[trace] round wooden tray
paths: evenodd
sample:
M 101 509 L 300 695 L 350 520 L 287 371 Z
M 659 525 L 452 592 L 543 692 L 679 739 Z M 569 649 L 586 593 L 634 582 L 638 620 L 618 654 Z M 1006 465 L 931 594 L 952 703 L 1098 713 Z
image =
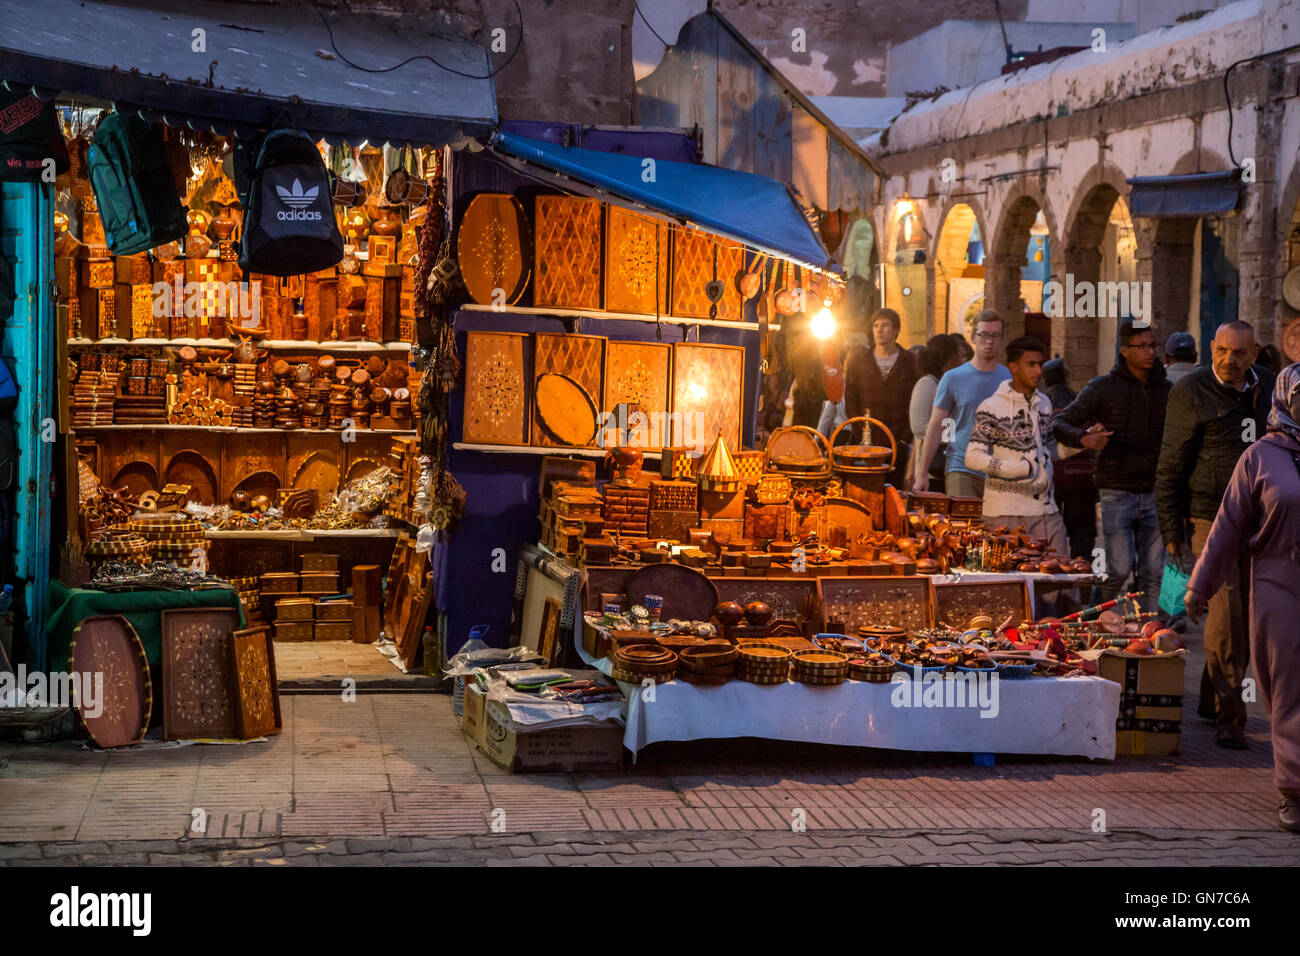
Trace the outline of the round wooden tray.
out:
M 648 673 L 641 671 L 626 671 L 615 666 L 612 670 L 612 676 L 616 680 L 628 683 L 639 684 L 648 679 L 656 683 L 666 683 L 676 678 L 676 670 L 659 673 Z
M 717 645 L 703 644 L 683 649 L 679 655 L 683 667 L 716 667 L 734 665 L 738 659 L 738 653 L 735 647 Z
M 536 380 L 534 394 L 538 418 L 552 438 L 564 445 L 581 447 L 591 444 L 595 437 L 599 412 L 592 398 L 578 382 L 564 375 L 552 372 L 541 375 Z
M 96 716 L 90 716 L 85 709 L 86 702 L 74 683 L 74 705 L 92 739 L 101 747 L 127 746 L 144 739 L 152 712 L 153 696 L 149 665 L 139 637 L 126 618 L 119 614 L 86 618 L 76 627 L 68 651 L 69 671 L 79 676 L 79 685 L 97 688 L 96 676 L 102 679 L 102 696 L 95 703 Z
M 630 604 L 644 606 L 644 599 L 647 594 L 659 595 L 664 598 L 661 620 L 679 619 L 694 621 L 709 621 L 719 601 L 717 587 L 709 578 L 696 569 L 672 562 L 640 568 L 632 574 L 626 584 L 626 593 Z
M 847 669 L 844 672 L 833 675 L 818 675 L 800 674 L 797 670 L 793 674 L 793 679 L 798 682 L 811 685 L 828 686 L 840 684 L 844 682 L 848 676 Z
M 787 649 L 772 644 L 758 644 L 741 647 L 737 651 L 740 661 L 747 666 L 751 665 L 774 664 L 788 664 L 792 653 Z
M 466 208 L 458 228 L 457 241 L 457 258 L 467 291 L 477 304 L 492 305 L 497 288 L 504 292 L 506 305 L 511 305 L 518 301 L 528 283 L 532 256 L 526 245 L 532 232 L 523 207 L 514 196 L 502 193 L 484 193 L 474 197 Z
M 849 659 L 848 655 L 839 652 L 827 651 L 802 651 L 792 654 L 792 664 L 795 669 L 811 673 L 820 671 L 835 672 L 847 669 Z

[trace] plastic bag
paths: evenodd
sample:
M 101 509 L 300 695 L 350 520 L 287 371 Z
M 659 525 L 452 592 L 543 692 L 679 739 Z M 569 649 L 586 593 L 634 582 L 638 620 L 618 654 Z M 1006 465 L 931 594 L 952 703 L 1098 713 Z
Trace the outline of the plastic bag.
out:
M 1161 586 L 1158 605 L 1159 609 L 1171 617 L 1185 613 L 1184 597 L 1191 571 L 1184 571 L 1179 563 L 1170 562 L 1165 565 Z

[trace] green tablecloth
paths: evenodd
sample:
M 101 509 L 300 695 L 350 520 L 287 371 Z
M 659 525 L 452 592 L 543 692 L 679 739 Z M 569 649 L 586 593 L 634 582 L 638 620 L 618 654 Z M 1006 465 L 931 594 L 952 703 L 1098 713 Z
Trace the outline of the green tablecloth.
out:
M 107 592 L 95 590 L 71 588 L 54 579 L 49 586 L 49 614 L 46 627 L 48 667 L 52 671 L 67 670 L 67 651 L 73 633 L 80 622 L 87 617 L 114 614 L 124 615 L 140 637 L 151 668 L 157 674 L 161 659 L 161 611 L 174 608 L 203 607 L 232 607 L 237 611 L 241 628 L 245 623 L 237 592 L 227 589 L 180 591 L 158 590 L 123 592 Z

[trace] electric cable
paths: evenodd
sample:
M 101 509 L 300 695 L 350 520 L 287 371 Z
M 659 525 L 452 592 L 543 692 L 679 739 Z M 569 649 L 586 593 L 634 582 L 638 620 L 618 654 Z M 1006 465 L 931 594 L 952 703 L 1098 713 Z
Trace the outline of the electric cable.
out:
M 666 49 L 670 49 L 670 45 L 665 41 L 650 23 L 642 11 L 637 0 L 634 0 L 634 5 L 636 12 L 640 17 L 645 25 Z

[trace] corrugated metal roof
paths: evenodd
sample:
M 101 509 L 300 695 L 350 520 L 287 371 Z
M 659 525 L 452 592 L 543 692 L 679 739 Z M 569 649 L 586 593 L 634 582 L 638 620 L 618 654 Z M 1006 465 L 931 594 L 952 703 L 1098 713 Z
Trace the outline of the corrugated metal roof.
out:
M 370 73 L 350 67 L 332 52 L 328 32 L 317 10 L 201 0 L 169 5 L 148 0 L 126 3 L 109 0 L 0 0 L 0 80 L 16 85 L 88 95 L 165 114 L 173 123 L 179 115 L 195 124 L 243 132 L 278 125 L 378 142 L 452 143 L 489 132 L 496 126 L 495 94 L 487 52 L 477 45 L 420 34 L 409 21 L 326 12 L 340 51 L 352 62 L 371 68 L 389 67 L 411 56 L 427 55 L 453 70 L 480 78 L 465 77 L 421 59 L 387 73 Z

